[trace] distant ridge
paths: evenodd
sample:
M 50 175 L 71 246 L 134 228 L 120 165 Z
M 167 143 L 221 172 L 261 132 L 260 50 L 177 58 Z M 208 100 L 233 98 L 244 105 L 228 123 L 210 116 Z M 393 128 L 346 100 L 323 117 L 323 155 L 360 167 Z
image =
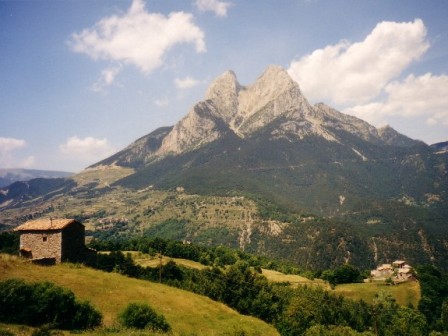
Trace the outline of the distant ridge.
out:
M 43 170 L 27 169 L 18 168 L 12 169 L 4 169 L 0 168 L 0 187 L 4 187 L 10 185 L 15 182 L 20 181 L 28 181 L 35 178 L 59 178 L 68 177 L 74 174 L 70 172 L 54 171 Z
M 448 141 L 444 142 L 443 142 L 432 144 L 431 147 L 432 148 L 437 151 L 448 151 Z

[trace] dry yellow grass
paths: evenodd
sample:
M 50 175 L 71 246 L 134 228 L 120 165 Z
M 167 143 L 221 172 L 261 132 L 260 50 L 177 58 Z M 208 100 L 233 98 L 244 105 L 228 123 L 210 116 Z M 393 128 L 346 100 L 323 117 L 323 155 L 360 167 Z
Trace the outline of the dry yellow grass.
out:
M 382 291 L 391 294 L 398 304 L 405 306 L 411 304 L 416 308 L 421 296 L 420 286 L 419 282 L 411 281 L 412 282 L 407 282 L 396 285 L 387 285 L 383 282 L 362 283 L 337 285 L 334 292 L 348 298 L 356 300 L 362 299 L 368 303 L 372 303 L 376 294 Z
M 274 282 L 290 282 L 291 286 L 295 287 L 299 285 L 318 286 L 324 288 L 329 288 L 327 283 L 320 279 L 311 280 L 307 278 L 298 275 L 286 274 L 277 271 L 262 269 L 262 273 L 269 281 Z
M 157 267 L 160 263 L 160 258 L 157 256 L 150 256 L 149 254 L 145 254 L 141 252 L 131 251 L 125 251 L 122 253 L 127 254 L 127 253 L 131 254 L 133 259 L 135 263 L 143 267 Z M 201 263 L 186 259 L 178 258 L 173 258 L 165 256 L 162 256 L 162 264 L 164 265 L 170 261 L 174 261 L 176 264 L 181 265 L 186 267 L 201 270 L 207 267 L 201 264 Z
M 135 172 L 132 168 L 128 168 L 116 166 L 103 166 L 101 167 L 87 169 L 71 177 L 77 182 L 78 186 L 81 186 L 90 183 L 95 182 L 99 184 L 99 187 L 107 186 L 118 180 L 127 176 Z M 104 172 L 107 171 L 107 174 Z
M 277 331 L 271 326 L 257 319 L 239 314 L 228 307 L 202 296 L 178 289 L 155 283 L 126 277 L 115 273 L 106 273 L 81 266 L 70 264 L 64 264 L 48 267 L 33 265 L 22 259 L 15 257 L 0 255 L 0 280 L 11 278 L 22 278 L 30 282 L 39 281 L 51 281 L 60 286 L 71 289 L 79 299 L 89 301 L 103 313 L 105 327 L 115 326 L 117 315 L 131 302 L 143 302 L 149 304 L 158 312 L 164 315 L 176 334 L 201 335 L 216 335 L 231 334 L 238 330 L 244 331 L 250 335 L 278 335 Z

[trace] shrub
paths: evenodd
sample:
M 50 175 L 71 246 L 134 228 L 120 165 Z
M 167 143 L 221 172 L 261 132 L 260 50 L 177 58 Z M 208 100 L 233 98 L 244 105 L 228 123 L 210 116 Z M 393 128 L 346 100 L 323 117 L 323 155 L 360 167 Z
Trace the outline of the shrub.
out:
M 70 290 L 59 287 L 49 282 L 33 283 L 29 284 L 20 279 L 12 279 L 0 282 L 0 322 L 11 323 L 17 323 L 35 326 L 41 326 L 47 324 L 53 327 L 65 329 L 85 329 L 92 328 L 101 324 L 102 317 L 100 312 L 94 309 L 89 303 L 76 301 L 74 294 Z
M 89 329 L 101 325 L 102 321 L 102 314 L 91 306 L 89 302 L 85 301 L 77 303 L 76 307 L 76 311 L 72 317 L 71 321 L 73 326 L 78 329 Z
M 130 303 L 120 315 L 119 318 L 122 325 L 128 328 L 143 329 L 147 328 L 155 331 L 159 331 L 168 332 L 171 328 L 165 319 L 163 315 L 159 315 L 148 305 L 146 304 Z

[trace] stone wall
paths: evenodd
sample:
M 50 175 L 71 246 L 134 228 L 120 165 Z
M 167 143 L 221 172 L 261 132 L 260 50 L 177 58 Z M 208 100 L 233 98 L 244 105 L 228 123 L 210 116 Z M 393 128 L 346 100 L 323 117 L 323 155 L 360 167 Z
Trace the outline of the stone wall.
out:
M 62 230 L 50 231 L 31 231 L 25 231 L 21 233 L 20 240 L 20 249 L 27 249 L 31 250 L 30 254 L 31 259 L 54 258 L 57 263 L 61 262 L 62 258 L 61 246 L 62 244 Z
M 85 245 L 85 229 L 83 225 L 76 222 L 65 228 L 62 232 L 62 261 L 76 262 L 80 262 L 84 261 L 86 248 Z

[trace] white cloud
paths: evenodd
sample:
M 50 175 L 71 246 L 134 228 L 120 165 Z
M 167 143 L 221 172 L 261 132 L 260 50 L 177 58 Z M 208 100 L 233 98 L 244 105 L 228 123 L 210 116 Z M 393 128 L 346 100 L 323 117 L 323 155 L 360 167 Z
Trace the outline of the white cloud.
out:
M 87 164 L 96 162 L 114 153 L 115 149 L 110 145 L 106 139 L 98 139 L 91 137 L 80 138 L 75 136 L 69 138 L 65 144 L 59 145 L 59 149 L 62 154 L 73 159 L 81 162 Z
M 116 15 L 104 18 L 91 27 L 73 35 L 69 44 L 74 52 L 86 54 L 94 60 L 107 60 L 123 62 L 125 64 L 132 64 L 146 74 L 163 65 L 163 58 L 169 50 L 176 45 L 185 43 L 194 44 L 197 52 L 205 52 L 204 32 L 195 24 L 191 14 L 182 12 L 174 12 L 166 16 L 156 13 L 147 13 L 143 0 L 134 0 L 128 11 L 122 15 Z
M 196 0 L 195 4 L 198 9 L 203 12 L 209 11 L 214 12 L 216 16 L 222 17 L 226 17 L 228 9 L 232 6 L 232 3 L 222 1 L 214 0 Z
M 26 144 L 25 140 L 20 139 L 10 138 L 0 137 L 0 155 L 4 155 L 18 149 L 22 148 L 26 146 Z
M 359 105 L 349 108 L 344 111 L 349 114 L 355 115 L 370 122 L 375 125 L 379 126 L 387 122 L 387 117 L 394 116 L 398 116 L 408 118 L 423 117 L 428 125 L 433 125 L 442 124 L 448 127 L 448 75 L 435 76 L 430 73 L 420 76 L 410 75 L 402 81 L 395 81 L 388 84 L 385 88 L 386 98 L 382 101 L 375 102 L 363 105 Z
M 112 67 L 104 70 L 102 71 L 100 79 L 92 85 L 92 91 L 97 92 L 104 92 L 106 87 L 112 85 L 114 81 L 116 76 L 121 72 L 122 67 L 120 66 L 115 66 L 117 67 Z
M 201 82 L 189 76 L 188 76 L 182 79 L 176 78 L 174 81 L 177 88 L 182 89 L 186 89 L 191 88 L 198 85 Z
M 305 95 L 313 102 L 324 101 L 331 104 L 363 104 L 367 103 L 379 95 L 384 87 L 414 61 L 419 59 L 429 48 L 429 44 L 426 40 L 426 28 L 422 20 L 417 19 L 413 22 L 402 23 L 392 22 L 380 22 L 362 42 L 353 43 L 342 41 L 335 45 L 329 45 L 290 63 L 289 73 L 300 85 Z
M 4 137 L 0 137 L 0 168 L 31 168 L 35 166 L 36 161 L 34 156 L 30 156 L 25 158 L 19 158 L 14 152 L 21 149 L 26 147 L 27 145 L 26 141 L 22 139 L 8 138 Z

